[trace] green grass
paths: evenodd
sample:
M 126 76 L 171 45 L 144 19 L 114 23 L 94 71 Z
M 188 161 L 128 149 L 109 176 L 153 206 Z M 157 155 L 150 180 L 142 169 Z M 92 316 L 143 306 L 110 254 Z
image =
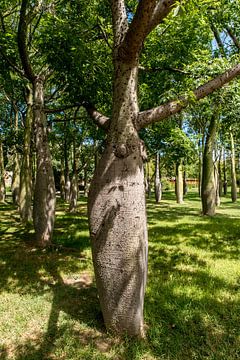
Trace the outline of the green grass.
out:
M 68 213 L 66 205 L 60 203 L 58 207 L 54 239 L 57 246 L 48 250 L 35 249 L 32 229 L 28 233 L 20 224 L 18 214 L 10 203 L 0 205 L 0 359 L 32 360 L 53 359 L 79 360 L 83 359 L 100 360 L 106 359 L 119 360 L 189 360 L 193 359 L 234 360 L 240 359 L 240 211 L 238 204 L 232 204 L 228 198 L 224 198 L 215 218 L 201 217 L 200 212 L 200 203 L 196 194 L 190 193 L 182 206 L 176 203 L 172 192 L 165 194 L 161 203 L 156 205 L 152 199 L 148 203 L 149 243 L 149 266 L 148 285 L 145 302 L 145 317 L 147 329 L 147 336 L 145 340 L 125 339 L 116 338 L 106 333 L 103 324 L 94 280 L 89 243 L 86 213 L 86 200 L 82 198 L 79 203 L 77 215 Z

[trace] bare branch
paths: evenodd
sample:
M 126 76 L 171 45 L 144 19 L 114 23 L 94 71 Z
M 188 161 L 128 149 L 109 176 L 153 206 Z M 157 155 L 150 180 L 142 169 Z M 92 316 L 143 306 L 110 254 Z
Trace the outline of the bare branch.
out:
M 13 63 L 11 59 L 7 56 L 1 46 L 0 47 L 0 55 L 8 64 L 12 69 L 22 77 L 26 77 L 27 78 L 24 72 L 16 66 L 17 65 Z
M 231 38 L 233 42 L 238 49 L 239 51 L 240 49 L 240 42 L 237 38 L 236 35 L 235 35 L 230 27 L 226 27 L 227 32 L 228 34 Z
M 177 100 L 171 101 L 166 104 L 157 107 L 149 110 L 144 111 L 139 113 L 138 120 L 137 125 L 138 123 L 138 129 L 145 127 L 154 122 L 160 121 L 170 116 L 178 113 L 185 108 L 191 103 L 191 100 L 186 97 L 181 97 Z M 220 88 L 232 80 L 236 77 L 240 75 L 240 63 L 235 66 L 217 77 L 194 90 L 195 100 L 199 100 L 214 92 L 216 90 Z
M 179 73 L 183 75 L 188 75 L 192 74 L 189 72 L 187 72 L 181 69 L 169 67 L 164 67 L 148 68 L 144 67 L 140 65 L 139 68 L 139 70 L 150 73 L 154 72 L 158 72 L 167 71 L 172 72 Z
M 218 31 L 216 27 L 212 21 L 210 21 L 210 27 L 213 33 L 217 44 L 221 54 L 221 56 L 225 57 L 225 51 L 223 43 L 221 39 Z

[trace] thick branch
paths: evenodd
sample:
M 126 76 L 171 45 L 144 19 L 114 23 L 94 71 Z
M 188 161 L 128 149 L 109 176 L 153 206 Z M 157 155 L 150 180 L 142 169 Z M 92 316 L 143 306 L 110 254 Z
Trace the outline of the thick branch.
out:
M 27 18 L 26 11 L 27 13 L 28 0 L 22 0 L 19 23 L 18 28 L 18 32 L 17 37 L 19 53 L 22 64 L 26 77 L 32 82 L 33 82 L 35 77 L 32 68 L 29 57 L 27 46 L 27 37 L 28 27 Z
M 189 105 L 192 101 L 184 96 L 179 99 L 149 110 L 144 111 L 139 113 L 138 120 L 138 129 L 145 127 L 154 122 L 160 121 L 170 116 L 178 113 Z M 240 64 L 237 65 L 214 79 L 208 82 L 194 90 L 195 99 L 199 100 L 205 97 L 229 82 L 235 78 L 235 77 L 240 75 Z
M 125 5 L 125 1 L 123 0 L 111 0 L 111 6 L 113 23 L 114 41 L 114 45 L 116 49 L 120 44 L 128 29 L 128 23 L 126 10 Z
M 104 129 L 104 130 L 108 130 L 110 123 L 110 119 L 96 110 L 94 106 L 92 104 L 85 102 L 82 105 L 84 106 L 87 112 L 92 119 L 96 125 Z
M 148 33 L 149 33 L 158 25 L 164 20 L 171 11 L 174 5 L 177 1 L 178 0 L 160 0 L 156 6 L 152 15 L 152 16 L 148 29 Z
M 124 40 L 119 49 L 119 56 L 124 59 L 130 60 L 134 60 L 138 56 L 140 51 L 142 47 L 143 42 L 148 32 L 149 24 L 152 17 L 153 12 L 156 6 L 156 0 L 140 0 L 135 14 Z

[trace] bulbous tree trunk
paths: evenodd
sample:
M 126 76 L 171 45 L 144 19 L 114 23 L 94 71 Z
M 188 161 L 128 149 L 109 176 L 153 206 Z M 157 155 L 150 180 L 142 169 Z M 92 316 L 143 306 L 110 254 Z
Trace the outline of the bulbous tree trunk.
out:
M 176 180 L 175 184 L 176 196 L 176 200 L 178 204 L 182 204 L 183 202 L 183 167 L 182 162 L 178 162 L 176 165 Z
M 142 145 L 134 125 L 138 112 L 136 86 L 137 66 L 132 68 L 129 64 L 117 63 L 115 67 L 116 71 L 116 77 L 114 91 L 114 101 L 113 114 L 108 137 L 108 145 L 98 164 L 90 187 L 88 207 L 93 260 L 97 285 L 102 312 L 106 326 L 118 333 L 127 333 L 131 335 L 138 335 L 143 334 L 143 307 L 147 268 L 147 235 L 145 201 L 143 162 L 141 152 Z
M 155 170 L 155 199 L 158 204 L 161 200 L 162 196 L 162 189 L 160 177 L 159 168 L 159 154 L 158 151 L 156 155 Z
M 215 181 L 214 170 L 213 153 L 216 131 L 216 127 L 217 121 L 215 113 L 211 118 L 210 124 L 209 126 L 205 144 L 203 156 L 203 160 L 202 183 L 202 191 L 201 195 L 202 201 L 202 211 L 203 215 L 207 215 L 211 216 L 215 215 L 216 199 L 216 192 Z
M 19 211 L 21 220 L 23 224 L 28 224 L 32 219 L 32 172 L 31 149 L 32 130 L 33 120 L 33 115 L 32 106 L 33 104 L 32 91 L 30 87 L 27 87 L 27 108 L 25 120 L 23 150 L 21 166 L 20 175 L 20 180 L 19 203 Z
M 55 185 L 51 157 L 49 148 L 46 124 L 46 119 L 44 109 L 44 91 L 43 87 L 44 79 L 40 77 L 36 77 L 34 83 L 34 118 L 36 137 L 37 166 L 36 181 L 34 193 L 33 218 L 37 244 L 43 247 L 50 245 L 51 243 L 55 217 L 55 205 L 56 201 L 55 190 Z
M 1 139 L 0 140 L 0 202 L 4 202 L 5 200 L 6 192 L 5 179 L 4 174 L 5 176 L 4 162 L 3 147 Z
M 236 172 L 236 167 L 235 152 L 235 148 L 233 134 L 231 130 L 230 132 L 230 136 L 231 154 L 231 195 L 232 201 L 233 203 L 237 201 L 237 189 Z

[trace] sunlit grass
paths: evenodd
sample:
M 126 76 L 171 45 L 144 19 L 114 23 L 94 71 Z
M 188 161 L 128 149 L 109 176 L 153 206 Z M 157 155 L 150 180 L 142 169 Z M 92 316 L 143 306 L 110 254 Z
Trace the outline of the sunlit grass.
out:
M 211 218 L 201 216 L 199 198 L 193 193 L 189 194 L 183 205 L 176 204 L 173 193 L 167 193 L 160 204 L 156 205 L 152 198 L 148 203 L 149 243 L 149 271 L 145 305 L 145 314 L 147 335 L 145 340 L 116 338 L 106 333 L 102 321 L 93 274 L 86 213 L 86 199 L 81 198 L 76 214 L 70 214 L 67 210 L 68 206 L 59 202 L 54 237 L 55 247 L 47 250 L 40 250 L 34 246 L 33 231 L 27 232 L 21 227 L 17 213 L 11 204 L 0 204 L 0 359 L 32 360 L 39 359 L 64 359 L 68 360 L 89 359 L 101 360 L 105 359 L 120 360 L 189 360 L 193 359 L 234 360 L 240 359 L 240 216 L 238 204 L 232 204 L 229 198 L 225 198 L 215 217 Z

